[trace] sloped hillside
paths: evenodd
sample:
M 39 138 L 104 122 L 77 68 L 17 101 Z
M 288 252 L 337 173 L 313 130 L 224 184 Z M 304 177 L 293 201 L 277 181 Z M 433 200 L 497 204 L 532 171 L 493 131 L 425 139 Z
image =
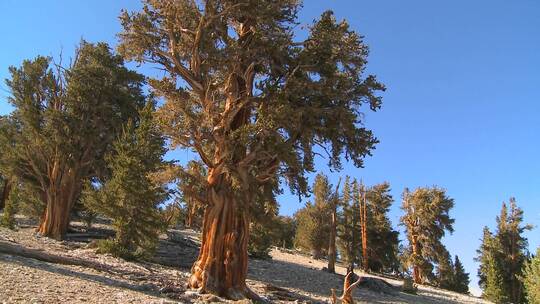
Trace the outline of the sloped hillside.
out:
M 152 262 L 129 262 L 106 255 L 96 254 L 92 241 L 110 234 L 107 225 L 98 225 L 90 231 L 85 231 L 76 222 L 66 241 L 60 242 L 35 236 L 32 225 L 21 223 L 22 228 L 15 232 L 0 227 L 0 303 L 192 303 L 225 302 L 225 300 L 207 295 L 201 296 L 184 288 L 189 274 L 189 268 L 198 251 L 198 233 L 191 230 L 170 230 L 167 235 L 162 236 L 158 250 Z M 330 274 L 322 270 L 325 265 L 324 261 L 314 260 L 308 257 L 275 249 L 271 251 L 272 260 L 250 260 L 249 285 L 269 303 L 328 303 L 331 288 L 341 289 L 345 269 L 338 265 L 336 274 Z M 361 287 L 354 292 L 358 303 L 488 303 L 476 298 L 429 287 L 420 286 L 417 296 L 400 292 L 401 281 L 380 277 L 392 286 L 381 292 Z

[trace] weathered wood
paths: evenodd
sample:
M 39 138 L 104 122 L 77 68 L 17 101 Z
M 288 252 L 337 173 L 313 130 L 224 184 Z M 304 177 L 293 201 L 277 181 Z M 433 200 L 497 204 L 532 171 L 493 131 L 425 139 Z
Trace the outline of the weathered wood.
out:
M 332 296 L 331 301 L 332 304 L 336 304 L 340 303 L 345 304 L 355 304 L 354 299 L 352 295 L 352 293 L 355 287 L 361 282 L 362 278 L 358 278 L 354 283 L 351 283 L 355 275 L 353 271 L 349 271 L 346 276 L 344 280 L 344 282 L 343 293 L 341 297 L 337 297 L 335 289 L 331 289 Z
M 27 248 L 21 245 L 14 243 L 0 240 L 0 253 L 14 255 L 38 260 L 50 263 L 66 265 L 71 265 L 80 266 L 97 270 L 101 271 L 110 272 L 110 268 L 103 264 L 97 263 L 82 259 L 72 257 L 50 254 L 45 252 L 38 249 Z

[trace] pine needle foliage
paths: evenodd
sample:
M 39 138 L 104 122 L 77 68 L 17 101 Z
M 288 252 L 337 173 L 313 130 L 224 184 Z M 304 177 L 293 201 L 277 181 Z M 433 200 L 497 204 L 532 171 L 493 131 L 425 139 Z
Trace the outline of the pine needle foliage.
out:
M 482 243 L 480 247 L 477 251 L 477 256 L 476 261 L 480 262 L 480 266 L 478 272 L 480 286 L 483 290 L 483 297 L 496 303 L 524 303 L 526 298 L 522 277 L 522 272 L 529 255 L 528 248 L 528 240 L 522 235 L 526 231 L 532 229 L 532 226 L 523 223 L 523 213 L 522 209 L 518 207 L 515 199 L 510 197 L 509 204 L 503 203 L 500 214 L 496 219 L 497 225 L 495 233 L 493 233 L 486 227 L 483 234 Z
M 526 298 L 530 304 L 540 304 L 540 248 L 538 248 L 536 252 L 536 256 L 532 257 L 530 261 L 526 263 L 524 267 L 522 280 L 526 291 Z
M 111 144 L 128 118 L 133 117 L 146 98 L 142 95 L 143 76 L 126 68 L 122 58 L 112 52 L 106 43 L 93 44 L 82 41 L 78 48 L 70 66 L 65 67 L 55 63 L 48 57 L 39 56 L 32 60 L 25 60 L 20 67 L 9 67 L 10 77 L 6 82 L 10 95 L 7 101 L 15 108 L 9 116 L 15 127 L 11 138 L 15 142 L 11 150 L 11 171 L 28 190 L 35 191 L 33 197 L 39 198 L 45 207 L 38 232 L 45 236 L 61 239 L 66 233 L 72 208 L 79 197 L 85 179 L 107 176 L 104 155 L 110 150 Z
M 102 243 L 102 251 L 106 251 L 124 258 L 132 258 L 147 257 L 154 249 L 157 243 L 159 234 L 166 227 L 158 207 L 166 198 L 168 194 L 164 186 L 153 181 L 152 176 L 163 168 L 164 140 L 153 120 L 153 105 L 150 101 L 141 111 L 139 121 L 135 122 L 129 120 L 121 135 L 114 143 L 113 152 L 107 155 L 106 159 L 108 167 L 111 172 L 111 178 L 94 190 L 89 187 L 85 194 L 85 204 L 91 209 L 112 219 L 116 235 L 114 239 Z
M 450 289 L 457 292 L 467 294 L 469 293 L 469 288 L 468 286 L 470 282 L 469 273 L 466 273 L 464 268 L 463 265 L 459 259 L 459 258 L 456 254 L 454 261 L 454 275 L 452 287 Z
M 404 254 L 405 268 L 413 268 L 413 278 L 416 283 L 435 282 L 433 271 L 438 258 L 442 252 L 447 251 L 441 241 L 446 232 L 453 232 L 453 226 L 454 220 L 450 217 L 449 213 L 454 204 L 454 200 L 446 195 L 445 190 L 437 187 L 430 188 L 418 188 L 414 191 L 410 192 L 406 188 L 404 192 L 402 208 L 405 213 L 401 218 L 401 224 L 405 227 L 408 243 L 408 247 Z
M 314 203 L 307 202 L 305 207 L 296 212 L 295 217 L 297 224 L 295 239 L 295 246 L 300 249 L 306 251 L 311 252 L 314 258 L 320 258 L 326 254 L 328 249 L 330 230 L 331 209 L 330 202 L 332 194 L 332 189 L 327 177 L 320 172 L 316 177 L 313 185 L 314 199 Z

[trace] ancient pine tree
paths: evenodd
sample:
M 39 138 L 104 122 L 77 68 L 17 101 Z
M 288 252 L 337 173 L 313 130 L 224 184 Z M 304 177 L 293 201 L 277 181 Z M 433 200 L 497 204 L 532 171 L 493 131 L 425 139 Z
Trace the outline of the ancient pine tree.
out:
M 453 199 L 449 198 L 443 189 L 436 187 L 430 188 L 419 188 L 412 192 L 405 189 L 403 196 L 402 210 L 406 213 L 401 218 L 401 223 L 405 228 L 406 233 L 409 245 L 405 254 L 407 267 L 411 266 L 413 273 L 413 279 L 415 283 L 421 283 L 433 280 L 433 271 L 434 267 L 433 263 L 437 261 L 437 256 L 442 252 L 446 250 L 441 241 L 446 231 L 453 232 L 453 226 L 454 220 L 449 216 L 449 212 L 454 204 Z
M 364 156 L 368 155 L 376 142 L 371 132 L 362 126 L 360 111 L 363 104 L 374 110 L 380 107 L 382 101 L 375 93 L 385 88 L 372 76 L 364 76 L 368 51 L 360 35 L 351 30 L 346 21 L 337 21 L 332 12 L 326 12 L 309 26 L 306 40 L 297 40 L 294 32 L 300 2 L 295 0 L 262 1 L 250 0 L 235 1 L 223 0 L 190 1 L 147 0 L 140 12 L 122 12 L 121 19 L 123 30 L 120 34 L 119 50 L 126 58 L 159 66 L 165 73 L 162 78 L 149 80 L 154 93 L 166 100 L 158 117 L 173 148 L 181 147 L 195 150 L 208 169 L 206 179 L 200 182 L 206 186 L 206 192 L 196 198 L 206 205 L 200 254 L 192 269 L 189 287 L 233 298 L 256 297 L 246 286 L 247 262 L 247 246 L 249 235 L 249 206 L 260 189 L 270 182 L 278 191 L 277 179 L 282 178 L 295 193 L 305 193 L 307 189 L 305 173 L 314 170 L 315 147 L 320 147 L 332 168 L 340 169 L 342 155 L 360 167 Z
M 45 206 L 41 218 L 38 231 L 42 235 L 59 239 L 63 238 L 67 230 L 71 211 L 80 194 L 85 179 L 105 174 L 105 167 L 103 157 L 123 125 L 129 117 L 135 117 L 138 109 L 145 99 L 142 93 L 143 76 L 124 68 L 122 57 L 112 53 L 105 43 L 93 44 L 82 42 L 71 65 L 66 68 L 50 63 L 52 59 L 40 56 L 33 60 L 25 60 L 20 68 L 10 67 L 11 78 L 5 81 L 10 91 L 8 100 L 15 109 L 10 115 L 17 127 L 14 136 L 12 171 L 19 181 L 32 189 Z

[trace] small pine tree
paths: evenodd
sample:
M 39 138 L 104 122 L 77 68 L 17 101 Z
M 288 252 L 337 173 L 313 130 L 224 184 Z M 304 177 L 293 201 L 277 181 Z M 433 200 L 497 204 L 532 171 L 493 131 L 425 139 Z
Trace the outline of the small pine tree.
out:
M 359 233 L 358 218 L 355 218 L 354 200 L 352 200 L 352 196 L 357 192 L 357 185 L 356 180 L 353 181 L 351 187 L 350 177 L 346 176 L 341 198 L 340 203 L 339 221 L 338 228 L 338 238 L 337 243 L 341 258 L 349 266 L 356 262 L 356 252 L 358 247 Z
M 165 227 L 158 206 L 167 197 L 167 193 L 163 185 L 157 184 L 151 179 L 151 175 L 156 173 L 163 167 L 164 141 L 154 124 L 152 119 L 153 109 L 153 104 L 149 102 L 141 111 L 139 123 L 129 122 L 120 137 L 114 144 L 114 153 L 107 156 L 108 166 L 112 173 L 111 179 L 94 191 L 87 188 L 85 202 L 88 207 L 112 219 L 116 234 L 115 239 L 102 242 L 101 251 L 105 251 L 124 258 L 146 257 L 155 247 L 160 232 Z
M 454 272 L 455 274 L 454 266 L 451 259 L 450 255 L 447 250 L 443 248 L 437 256 L 437 268 L 436 277 L 437 285 L 441 288 L 445 289 L 452 290 L 454 282 Z
M 523 283 L 520 279 L 522 276 L 522 270 L 528 256 L 527 248 L 528 244 L 527 240 L 522 234 L 533 227 L 523 224 L 523 211 L 517 206 L 514 198 L 510 198 L 510 209 L 505 202 L 503 203 L 500 214 L 496 219 L 497 223 L 496 233 L 492 234 L 488 228 L 484 228 L 484 236 L 482 240 L 482 244 L 478 252 L 478 256 L 476 260 L 480 262 L 480 266 L 478 274 L 484 297 L 496 303 L 503 303 L 507 302 L 516 303 L 523 303 L 525 300 L 525 295 Z
M 296 212 L 295 217 L 298 224 L 295 237 L 295 246 L 306 251 L 311 251 L 314 258 L 320 258 L 325 255 L 328 248 L 330 232 L 330 226 L 331 210 L 329 204 L 332 192 L 331 186 L 327 177 L 322 174 L 318 174 L 313 185 L 314 199 L 314 203 L 308 202 L 304 208 Z
M 485 276 L 485 287 L 483 291 L 482 297 L 493 302 L 497 304 L 510 303 L 509 292 L 507 288 L 506 289 L 504 284 L 500 284 L 505 280 L 503 274 L 501 270 L 502 267 L 496 259 L 492 258 L 485 267 L 486 271 Z
M 540 304 L 540 246 L 537 250 L 536 255 L 530 261 L 526 263 L 524 267 L 522 280 L 526 291 L 526 298 L 530 304 Z
M 454 291 L 461 293 L 468 294 L 469 292 L 469 288 L 468 286 L 470 282 L 469 273 L 466 273 L 462 264 L 457 255 L 455 256 L 454 265 L 454 274 L 453 283 L 451 289 Z

